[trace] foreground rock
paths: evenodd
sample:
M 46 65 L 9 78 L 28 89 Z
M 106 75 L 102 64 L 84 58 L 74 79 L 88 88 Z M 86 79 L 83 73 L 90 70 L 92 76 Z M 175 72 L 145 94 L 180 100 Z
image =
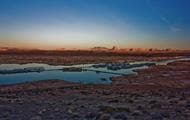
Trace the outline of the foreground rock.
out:
M 186 120 L 190 119 L 190 61 L 180 61 L 178 62 L 172 63 L 166 66 L 153 66 L 148 69 L 138 71 L 139 75 L 134 75 L 127 77 L 118 77 L 113 79 L 113 83 L 110 85 L 83 85 L 62 81 L 52 80 L 5 86 L 0 86 L 0 119 L 3 120 L 74 120 L 140 120 Z

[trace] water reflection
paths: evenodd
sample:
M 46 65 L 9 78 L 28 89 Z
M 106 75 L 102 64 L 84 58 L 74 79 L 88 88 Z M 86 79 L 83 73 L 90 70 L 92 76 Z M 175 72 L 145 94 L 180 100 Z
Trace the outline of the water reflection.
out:
M 103 67 L 99 68 L 91 67 L 94 65 L 92 64 L 75 65 L 69 66 L 64 66 L 60 65 L 56 66 L 44 64 L 32 63 L 30 64 L 25 64 L 21 65 L 17 64 L 1 64 L 0 66 L 0 70 L 7 70 L 22 69 L 30 67 L 42 67 L 46 70 L 42 72 L 30 72 L 26 73 L 6 74 L 0 74 L 0 84 L 11 84 L 20 83 L 38 80 L 63 80 L 73 82 L 77 82 L 85 84 L 90 84 L 88 83 L 95 84 L 110 84 L 111 82 L 111 77 L 115 77 L 121 75 L 137 74 L 133 70 L 148 68 L 148 66 L 144 66 L 136 67 L 126 69 L 112 70 L 106 68 L 108 67 Z M 147 61 L 135 62 L 129 64 L 137 64 L 152 63 L 156 63 L 156 65 L 165 65 L 171 62 L 179 60 L 190 60 L 190 58 L 181 58 L 179 59 L 169 60 L 157 62 L 151 62 Z M 68 67 L 80 67 L 87 70 L 80 72 L 75 71 L 73 72 L 64 72 L 61 70 L 59 69 L 66 68 Z

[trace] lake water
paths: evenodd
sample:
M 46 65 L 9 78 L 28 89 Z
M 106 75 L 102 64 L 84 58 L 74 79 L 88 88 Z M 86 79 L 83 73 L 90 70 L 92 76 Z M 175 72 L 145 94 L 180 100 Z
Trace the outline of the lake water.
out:
M 30 67 L 43 67 L 47 70 L 54 70 L 52 71 L 34 72 L 25 73 L 7 74 L 0 74 L 0 84 L 11 84 L 27 82 L 33 81 L 44 80 L 51 80 L 49 79 L 58 80 L 63 80 L 73 82 L 77 82 L 87 84 L 110 84 L 111 82 L 110 77 L 120 76 L 116 74 L 118 73 L 118 74 L 122 73 L 121 74 L 125 73 L 126 75 L 129 74 L 135 74 L 135 72 L 133 72 L 133 70 L 138 69 L 142 69 L 142 67 L 137 68 L 128 69 L 124 69 L 116 71 L 107 70 L 106 68 L 97 68 L 89 67 L 92 65 L 80 65 L 80 67 L 84 67 L 89 69 L 90 70 L 100 70 L 109 72 L 113 72 L 113 74 L 109 73 L 105 73 L 92 71 L 72 72 L 64 72 L 56 69 L 60 69 L 64 67 L 72 67 L 70 66 L 53 66 L 45 64 L 41 64 L 33 63 L 31 64 L 26 64 L 22 65 L 16 64 L 4 64 L 0 65 L 0 70 L 5 70 L 5 69 L 9 70 L 16 69 L 20 69 Z M 143 67 L 143 68 L 147 68 L 145 67 Z
M 132 70 L 148 68 L 148 66 L 136 67 L 135 68 L 116 70 L 118 71 L 109 70 L 106 68 L 96 68 L 92 67 L 93 64 L 76 65 L 68 66 L 60 66 L 62 65 L 56 66 L 44 64 L 32 63 L 30 64 L 22 64 L 24 65 L 16 64 L 1 64 L 0 66 L 0 70 L 5 70 L 22 69 L 30 67 L 44 67 L 46 71 L 40 72 L 17 73 L 13 74 L 0 74 L 0 85 L 7 84 L 23 83 L 26 82 L 42 80 L 63 80 L 72 82 L 76 82 L 86 84 L 110 84 L 111 82 L 111 78 L 114 77 L 119 76 L 119 74 L 129 75 L 131 74 L 135 74 L 137 73 Z M 64 68 L 67 67 L 81 67 L 92 71 L 72 72 L 64 72 L 61 70 L 57 70 L 60 69 Z M 165 65 L 171 62 L 178 60 L 190 60 L 190 58 L 182 58 L 180 59 L 170 60 L 158 62 L 155 63 L 158 65 Z M 140 61 L 142 62 L 136 62 L 130 64 L 143 63 L 151 63 L 153 62 L 144 61 Z M 94 72 L 97 70 L 99 71 L 110 72 L 108 73 L 98 72 Z

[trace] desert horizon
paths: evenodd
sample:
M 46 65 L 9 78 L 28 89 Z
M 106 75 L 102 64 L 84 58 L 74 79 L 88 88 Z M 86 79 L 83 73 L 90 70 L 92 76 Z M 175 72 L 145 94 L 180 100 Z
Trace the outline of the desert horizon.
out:
M 50 49 L 42 48 L 37 48 L 33 47 L 35 48 L 19 47 L 9 47 L 3 46 L 5 47 L 0 47 L 0 51 L 16 50 L 40 50 L 44 51 L 42 50 L 47 51 L 62 51 L 71 50 L 76 51 L 74 50 L 78 51 L 77 50 L 91 51 L 89 50 L 96 51 L 110 51 L 108 50 L 125 52 L 128 51 L 146 51 L 144 52 L 148 51 L 146 52 L 151 51 L 189 51 L 190 49 L 185 49 L 169 48 L 151 48 L 153 47 L 148 48 L 132 47 L 122 47 L 122 48 L 114 46 L 109 47 L 101 46 L 96 46 L 89 48 L 63 48 L 65 47 L 59 48 L 54 48 Z
M 190 16 L 188 11 L 190 11 L 190 0 L 0 0 L 0 120 L 190 120 Z

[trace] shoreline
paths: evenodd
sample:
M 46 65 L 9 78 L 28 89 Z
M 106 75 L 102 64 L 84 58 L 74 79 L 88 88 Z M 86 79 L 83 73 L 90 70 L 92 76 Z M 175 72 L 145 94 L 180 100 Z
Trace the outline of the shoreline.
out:
M 163 64 L 161 63 L 162 64 L 158 63 L 163 61 L 164 63 L 164 60 L 159 61 L 156 63 L 157 62 L 153 63 L 156 65 L 151 65 L 146 68 L 146 67 L 141 69 L 131 70 L 135 73 L 134 74 L 130 73 L 132 74 L 128 74 L 126 75 L 121 73 L 120 76 L 115 76 L 117 77 L 112 76 L 111 79 L 111 81 L 113 81 L 109 84 L 102 83 L 103 84 L 108 85 L 113 84 L 111 83 L 118 80 L 115 79 L 120 78 L 128 78 L 128 77 L 130 78 L 132 76 L 138 76 L 138 74 L 144 72 L 142 71 L 146 71 L 146 69 L 149 69 L 153 67 L 151 66 L 162 66 L 166 65 L 166 67 L 169 63 L 169 65 L 176 62 L 185 61 L 190 60 L 189 57 L 185 57 L 187 58 L 183 57 L 179 58 L 176 57 L 172 59 L 167 60 L 169 59 L 165 60 L 166 61 L 171 61 L 166 64 L 161 65 Z M 27 67 L 29 68 L 25 68 L 15 69 L 20 71 L 17 73 L 31 73 L 29 72 L 31 71 L 25 71 L 28 70 L 32 70 L 31 72 L 36 72 L 35 71 L 33 70 L 39 71 L 39 69 L 43 71 L 40 72 L 48 71 L 50 70 L 45 70 L 45 68 L 43 67 Z M 5 84 L 0 85 L 0 87 L 3 86 L 12 85 L 16 84 L 14 85 L 20 84 L 31 83 L 41 81 L 48 81 L 48 79 L 43 79 L 45 80 L 41 79 L 42 80 L 38 79 L 40 80 L 29 81 L 18 83 L 20 82 L 16 83 L 9 83 L 11 84 L 7 83 L 9 84 L 3 83 Z M 89 85 L 88 84 L 100 85 L 101 83 L 88 83 L 73 82 L 66 80 L 64 81 L 66 82 L 70 83 L 69 82 L 78 84 L 82 84 L 87 85 L 85 84 Z M 1 73 L 4 74 L 13 74 L 11 73 Z M 61 80 L 62 82 L 62 79 L 54 79 L 57 80 Z M 55 69 L 58 70 L 63 70 L 61 69 Z M 144 64 L 146 63 L 141 63 L 143 65 Z M 16 73 L 14 70 L 14 69 L 12 70 Z M 34 64 L 36 63 L 31 63 L 33 64 Z M 137 64 L 141 64 L 139 63 L 137 63 Z M 21 71 L 22 69 L 23 71 L 23 72 Z M 29 64 L 30 64 L 30 63 L 26 63 Z M 92 71 L 94 70 L 89 70 Z M 24 63 L 23 65 L 25 65 Z M 96 71 L 95 69 L 94 71 Z M 79 72 L 81 72 L 80 70 Z M 51 78 L 50 80 L 52 80 Z
M 179 65 L 179 63 L 188 62 L 190 62 L 190 60 L 181 60 L 179 61 L 172 62 L 167 65 L 162 65 L 150 66 L 149 68 L 139 69 L 134 71 L 138 74 L 132 74 L 125 76 L 121 76 L 113 77 L 112 82 L 111 84 L 92 84 L 88 83 L 90 84 L 86 83 L 88 84 L 83 84 L 75 82 L 71 82 L 66 80 L 57 80 L 59 79 L 55 80 L 57 79 L 53 80 L 52 79 L 48 80 L 39 80 L 27 82 L 21 83 L 10 84 L 6 84 L 0 85 L 0 88 L 6 86 L 6 87 L 13 86 L 17 86 L 21 85 L 21 86 L 26 84 L 26 85 L 31 84 L 42 83 L 51 82 L 55 81 L 53 82 L 63 82 L 64 84 L 73 85 L 73 84 L 76 85 L 89 86 L 87 85 L 94 86 L 104 85 L 109 86 L 115 84 L 117 84 L 116 81 L 122 82 L 118 80 L 121 80 L 122 78 L 123 81 L 128 80 L 132 78 L 135 79 L 133 78 L 137 78 L 144 75 L 145 73 L 146 75 L 148 71 L 149 73 L 147 74 L 151 74 L 150 71 L 160 71 L 157 69 L 162 68 L 164 68 L 168 66 L 169 65 L 177 65 L 175 64 Z M 188 66 L 187 69 L 189 69 Z
M 180 120 L 185 120 L 190 118 L 190 69 L 190 61 L 177 61 L 166 65 L 152 66 L 148 69 L 138 70 L 138 75 L 131 75 L 126 77 L 120 76 L 113 79 L 112 84 L 108 85 L 80 84 L 68 82 L 61 80 L 53 80 L 29 82 L 13 85 L 0 86 L 0 119 L 31 120 L 36 120 L 51 119 L 58 120 L 62 119 L 75 120 L 89 120 L 96 119 L 100 120 L 109 119 L 123 120 L 127 119 L 134 120 L 141 120 L 142 118 L 150 120 Z

